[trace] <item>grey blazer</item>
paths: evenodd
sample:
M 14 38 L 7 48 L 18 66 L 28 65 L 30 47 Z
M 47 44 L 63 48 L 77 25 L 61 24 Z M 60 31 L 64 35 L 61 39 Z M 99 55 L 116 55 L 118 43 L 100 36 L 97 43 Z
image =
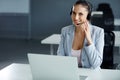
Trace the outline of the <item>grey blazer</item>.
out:
M 91 68 L 95 69 L 96 68 L 100 68 L 101 62 L 102 64 L 103 56 L 104 40 L 104 30 L 102 28 L 89 24 L 90 30 L 91 35 L 93 43 L 91 45 L 87 46 L 87 41 L 85 38 L 84 42 L 84 46 L 81 50 L 81 59 L 82 67 L 85 68 Z M 71 52 L 72 46 L 74 35 L 75 28 L 74 25 L 70 25 L 68 26 L 67 26 L 63 28 L 62 27 L 61 34 L 61 40 L 57 51 L 57 55 L 66 56 L 71 56 Z

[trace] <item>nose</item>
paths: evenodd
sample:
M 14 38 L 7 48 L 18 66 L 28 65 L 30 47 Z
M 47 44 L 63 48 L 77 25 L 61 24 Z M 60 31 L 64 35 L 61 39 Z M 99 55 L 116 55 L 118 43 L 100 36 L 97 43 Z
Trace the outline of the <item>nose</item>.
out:
M 77 13 L 75 16 L 75 20 L 78 20 L 79 19 L 79 15 Z

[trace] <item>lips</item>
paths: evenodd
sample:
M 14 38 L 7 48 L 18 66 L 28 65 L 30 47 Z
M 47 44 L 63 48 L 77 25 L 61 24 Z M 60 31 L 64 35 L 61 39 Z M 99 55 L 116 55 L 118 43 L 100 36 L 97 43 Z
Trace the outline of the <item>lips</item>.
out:
M 82 22 L 74 22 L 74 24 L 78 25 L 82 24 Z
M 79 23 L 75 25 L 80 25 L 80 23 Z
M 79 24 L 81 23 L 77 21 L 78 22 L 75 21 L 74 22 L 76 25 Z
M 75 22 L 73 23 L 77 26 L 81 25 L 79 24 L 81 23 Z

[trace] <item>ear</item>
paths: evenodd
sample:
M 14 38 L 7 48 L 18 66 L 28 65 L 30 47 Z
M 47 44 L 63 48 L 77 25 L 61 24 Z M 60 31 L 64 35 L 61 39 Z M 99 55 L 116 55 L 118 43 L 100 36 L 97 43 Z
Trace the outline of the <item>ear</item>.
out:
M 92 12 L 88 13 L 87 18 L 87 20 L 90 20 L 91 18 L 91 13 Z

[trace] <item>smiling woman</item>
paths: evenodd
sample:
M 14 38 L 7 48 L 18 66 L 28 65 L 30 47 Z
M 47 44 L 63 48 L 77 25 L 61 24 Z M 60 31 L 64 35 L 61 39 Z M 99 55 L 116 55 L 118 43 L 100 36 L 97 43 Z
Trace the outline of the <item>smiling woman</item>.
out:
M 61 39 L 58 49 L 57 53 L 58 55 L 67 56 L 77 57 L 78 61 L 78 66 L 81 67 L 87 68 L 91 68 L 95 69 L 96 68 L 100 69 L 100 66 L 102 62 L 103 58 L 103 54 L 104 40 L 104 30 L 101 28 L 93 25 L 89 23 L 91 11 L 92 9 L 91 10 L 91 5 L 88 1 L 84 0 L 79 0 L 77 1 L 76 1 L 72 8 L 70 13 L 72 21 L 73 24 L 65 27 L 63 29 L 62 27 L 61 35 Z

